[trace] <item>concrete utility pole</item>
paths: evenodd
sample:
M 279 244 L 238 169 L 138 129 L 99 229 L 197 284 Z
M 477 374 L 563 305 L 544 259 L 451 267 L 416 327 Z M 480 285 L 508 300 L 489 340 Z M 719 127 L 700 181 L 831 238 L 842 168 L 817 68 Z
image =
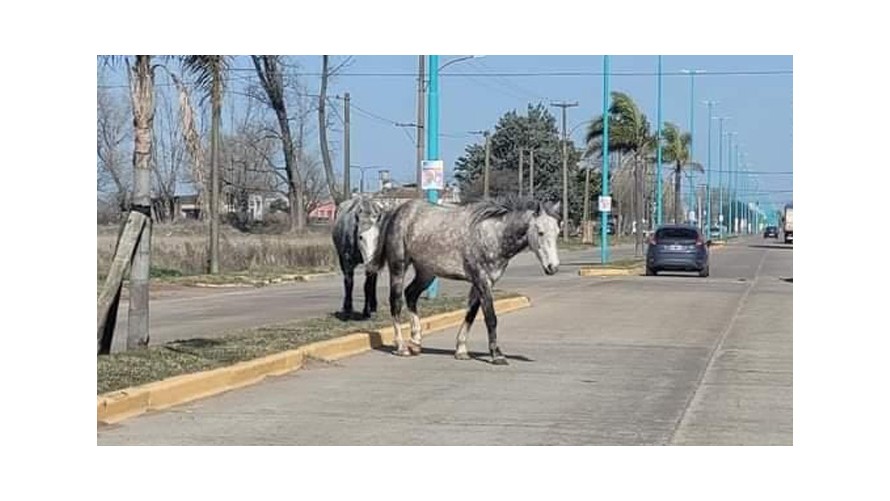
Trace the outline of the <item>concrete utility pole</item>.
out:
M 424 130 L 425 110 L 424 106 L 425 102 L 425 56 L 419 55 L 418 68 L 419 66 L 418 75 L 417 121 L 416 127 L 417 151 L 416 181 L 418 198 L 423 198 L 423 192 L 421 188 L 422 180 L 422 163 L 424 159 Z
M 484 198 L 489 200 L 489 191 L 490 169 L 490 135 L 488 131 L 484 131 L 485 145 L 485 157 L 484 180 Z
M 344 190 L 343 195 L 344 199 L 351 199 L 350 166 L 350 95 L 347 91 L 344 96 Z
M 551 106 L 562 108 L 563 147 L 563 199 L 562 203 L 563 213 L 563 239 L 568 241 L 568 182 L 567 163 L 568 161 L 566 121 L 566 108 L 578 106 L 578 102 L 568 103 L 563 101 L 558 103 L 551 103 Z
M 534 149 L 530 149 L 529 154 L 530 152 L 530 163 L 529 184 L 529 193 L 531 198 L 534 198 Z
M 518 193 L 519 197 L 522 197 L 523 191 L 523 171 L 524 167 L 523 163 L 524 159 L 524 153 L 525 149 L 520 147 L 519 152 L 518 187 Z

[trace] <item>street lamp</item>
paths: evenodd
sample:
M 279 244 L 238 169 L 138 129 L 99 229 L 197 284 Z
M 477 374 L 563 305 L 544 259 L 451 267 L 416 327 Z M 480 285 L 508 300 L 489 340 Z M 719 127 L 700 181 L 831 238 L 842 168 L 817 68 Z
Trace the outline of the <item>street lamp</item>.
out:
M 681 72 L 690 76 L 690 129 L 690 160 L 695 161 L 694 146 L 695 131 L 694 126 L 695 122 L 694 117 L 694 104 L 695 100 L 694 93 L 694 76 L 697 74 L 705 73 L 705 70 L 695 69 L 683 69 Z M 690 199 L 689 197 L 690 208 L 692 205 L 692 193 L 693 185 L 690 177 Z
M 439 131 L 439 72 L 446 67 L 461 61 L 477 58 L 483 56 L 462 56 L 447 62 L 440 67 L 438 55 L 429 55 L 428 59 L 430 71 L 429 84 L 429 92 L 427 96 L 428 105 L 427 150 L 426 155 L 428 161 L 439 161 L 439 143 L 438 139 Z M 438 287 L 438 281 L 434 279 L 427 290 L 427 297 L 432 299 L 437 297 Z M 430 203 L 438 204 L 438 190 L 431 189 L 426 191 L 426 198 Z
M 724 205 L 723 172 L 723 140 L 724 136 L 723 127 L 724 121 L 730 119 L 730 117 L 713 117 L 719 121 L 719 125 L 718 138 L 719 142 L 718 155 L 718 192 L 719 196 L 718 207 L 718 222 L 720 237 L 723 238 L 724 214 Z
M 662 106 L 662 56 L 658 55 L 657 80 L 657 133 L 656 137 L 657 147 L 656 170 L 656 227 L 661 225 L 663 220 L 663 199 L 662 194 L 663 190 L 662 181 Z
M 364 189 L 364 171 L 368 170 L 387 169 L 389 167 L 381 166 L 368 166 L 350 165 L 350 168 L 355 169 L 359 169 L 361 173 L 360 178 L 360 194 L 364 194 L 365 190 Z
M 604 54 L 603 61 L 603 76 L 604 80 L 603 91 L 603 144 L 602 149 L 603 153 L 602 176 L 602 198 L 609 197 L 610 193 L 609 188 L 609 116 L 608 112 L 609 108 L 610 94 L 609 90 L 610 82 L 610 56 Z M 604 264 L 608 262 L 608 219 L 611 211 L 600 211 L 601 217 L 601 263 Z
M 712 113 L 713 105 L 718 102 L 709 100 L 704 102 L 708 105 L 708 152 L 706 190 L 706 208 L 703 219 L 706 223 L 706 231 L 709 236 L 712 223 L 711 186 L 711 177 L 712 163 L 711 148 L 712 144 L 711 131 L 711 126 L 713 118 Z

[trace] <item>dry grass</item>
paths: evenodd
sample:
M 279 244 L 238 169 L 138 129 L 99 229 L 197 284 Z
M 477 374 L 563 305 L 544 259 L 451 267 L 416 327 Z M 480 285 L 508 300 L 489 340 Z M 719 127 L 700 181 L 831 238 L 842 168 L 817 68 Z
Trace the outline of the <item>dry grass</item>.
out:
M 223 273 L 291 273 L 313 270 L 321 271 L 333 269 L 337 262 L 336 253 L 327 227 L 310 230 L 303 234 L 258 234 L 244 233 L 229 227 L 223 227 L 220 239 L 220 268 Z M 206 272 L 207 254 L 207 238 L 204 225 L 196 222 L 154 225 L 152 237 L 152 268 L 154 277 L 199 275 Z M 117 226 L 98 226 L 97 245 L 97 261 L 98 279 L 103 279 L 110 265 L 117 237 Z
M 97 356 L 97 393 L 99 394 L 156 381 L 179 375 L 212 369 L 285 351 L 314 342 L 362 331 L 371 331 L 392 325 L 388 314 L 383 314 L 374 319 L 366 320 L 344 320 L 332 314 L 323 317 L 309 318 L 282 324 L 271 325 L 247 330 L 220 338 L 177 341 L 147 349 Z M 420 299 L 419 308 L 422 317 L 466 308 L 466 296 L 444 296 L 433 300 Z M 512 297 L 518 294 L 495 290 L 494 299 Z M 388 311 L 388 305 L 380 304 L 380 311 Z

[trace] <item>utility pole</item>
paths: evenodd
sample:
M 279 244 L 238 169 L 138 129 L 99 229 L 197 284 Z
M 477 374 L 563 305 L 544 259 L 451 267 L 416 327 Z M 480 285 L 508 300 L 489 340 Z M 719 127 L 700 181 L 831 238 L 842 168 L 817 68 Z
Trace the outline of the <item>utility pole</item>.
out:
M 344 96 L 344 189 L 343 195 L 346 200 L 351 198 L 350 165 L 350 95 L 347 91 Z
M 566 121 L 566 109 L 570 107 L 574 107 L 578 106 L 578 102 L 568 103 L 564 101 L 557 103 L 551 103 L 551 106 L 560 107 L 562 111 L 563 145 L 563 199 L 562 203 L 563 209 L 563 238 L 566 242 L 568 239 L 568 182 L 567 163 L 568 159 Z
M 489 199 L 489 191 L 490 169 L 490 135 L 488 131 L 484 131 L 485 145 L 485 157 L 484 180 L 484 197 L 486 200 Z
M 530 149 L 529 154 L 530 152 L 530 163 L 529 184 L 529 193 L 531 198 L 534 198 L 534 149 Z
M 519 148 L 519 158 L 518 181 L 518 193 L 519 197 L 522 197 L 523 191 L 523 171 L 524 167 L 523 162 L 524 158 L 524 154 L 525 148 Z
M 425 111 L 424 107 L 425 99 L 425 56 L 420 54 L 418 63 L 419 67 L 418 74 L 417 122 L 416 127 L 417 151 L 416 182 L 418 198 L 423 198 L 423 192 L 421 188 L 422 182 L 422 163 L 424 159 L 424 129 Z

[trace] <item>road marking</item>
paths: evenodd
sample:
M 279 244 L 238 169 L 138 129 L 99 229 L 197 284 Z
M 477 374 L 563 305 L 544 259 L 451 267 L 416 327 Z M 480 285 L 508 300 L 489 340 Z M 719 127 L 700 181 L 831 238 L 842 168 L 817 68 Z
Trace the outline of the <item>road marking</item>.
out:
M 710 352 L 707 363 L 699 375 L 696 382 L 695 389 L 688 398 L 681 414 L 675 425 L 668 441 L 669 445 L 673 443 L 677 433 L 684 423 L 688 414 L 688 412 L 700 391 L 707 373 L 711 369 L 715 362 L 717 353 L 720 351 L 728 335 L 736 323 L 742 309 L 745 305 L 748 297 L 758 281 L 760 273 L 767 256 L 765 249 L 762 253 L 762 257 L 755 273 L 754 280 L 749 283 L 745 291 L 739 301 L 739 303 L 730 320 Z

